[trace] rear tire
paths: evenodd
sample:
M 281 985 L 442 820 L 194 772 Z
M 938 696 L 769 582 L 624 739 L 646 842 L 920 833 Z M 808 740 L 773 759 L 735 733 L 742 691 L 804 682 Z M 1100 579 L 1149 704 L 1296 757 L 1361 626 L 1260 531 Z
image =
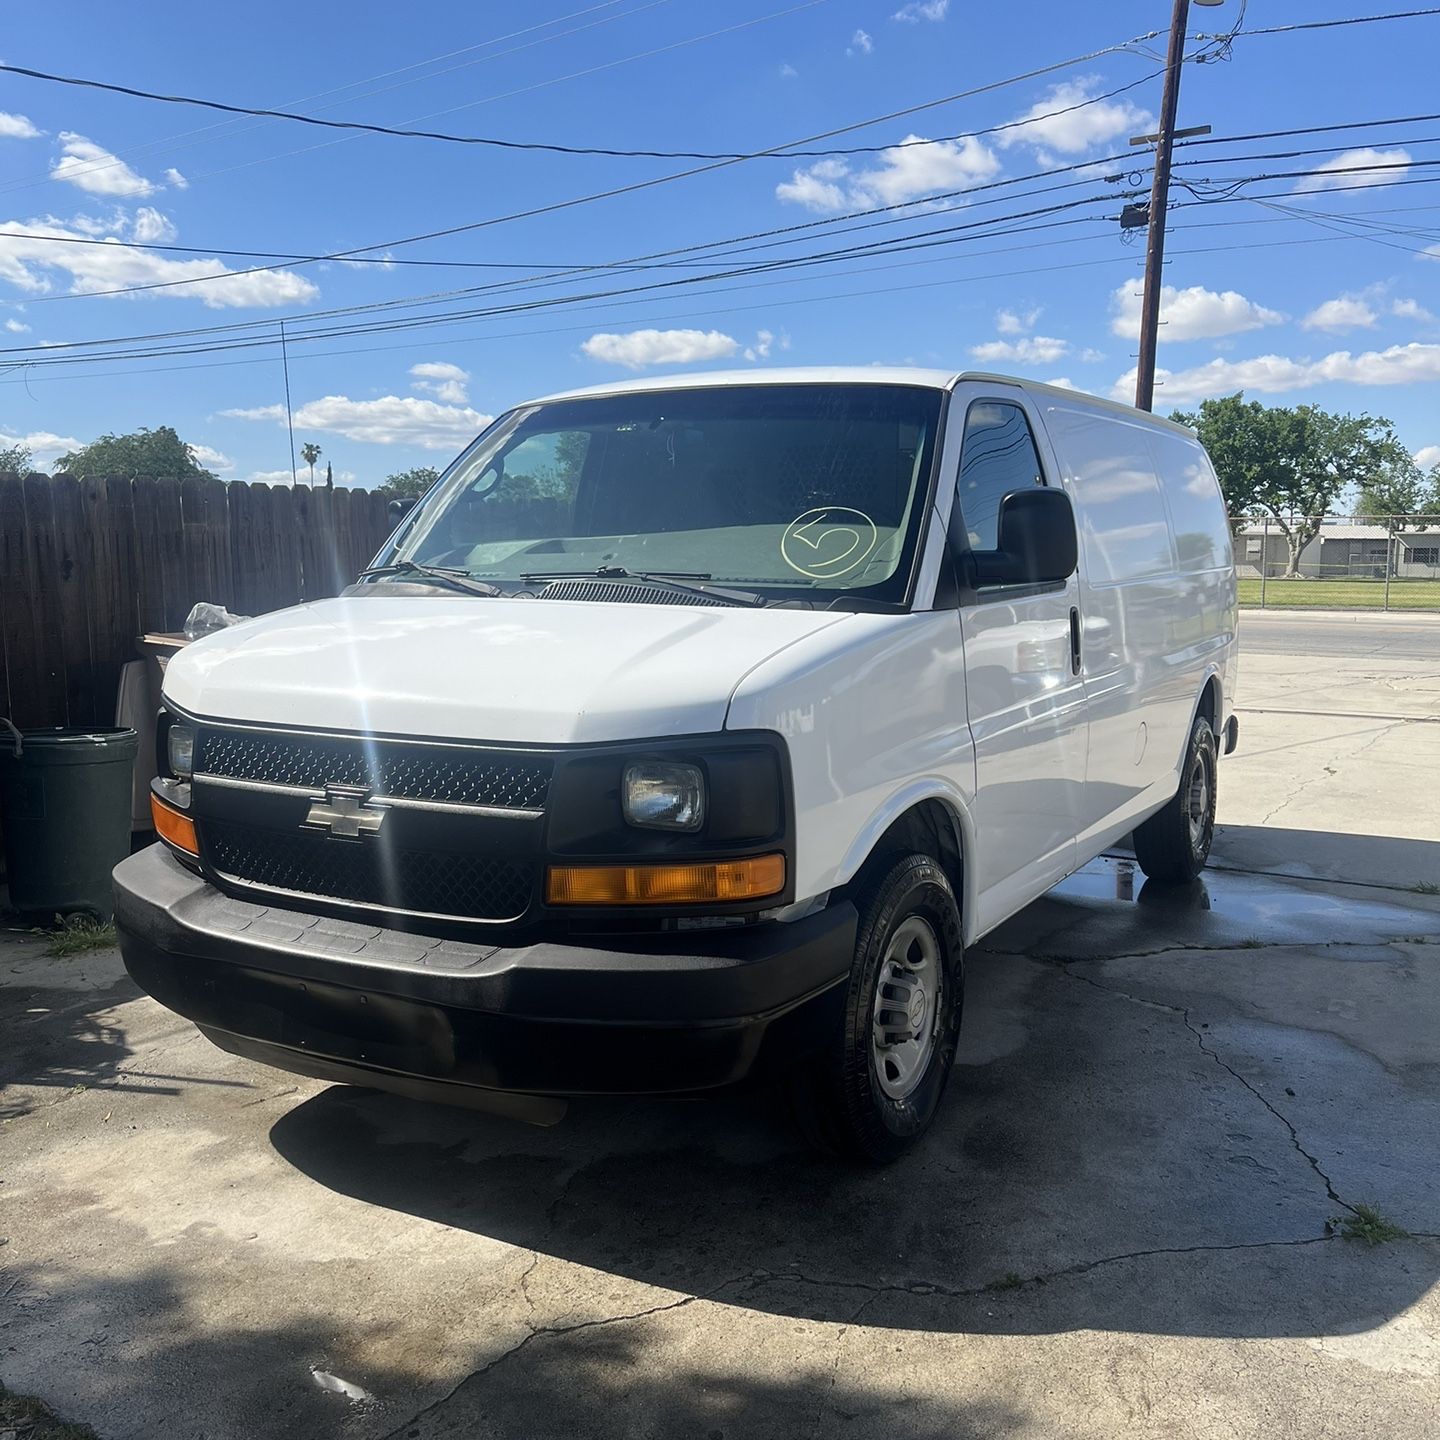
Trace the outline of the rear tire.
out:
M 812 1143 L 832 1152 L 878 1164 L 894 1161 L 917 1141 L 934 1119 L 952 1068 L 963 1008 L 963 942 L 958 909 L 950 882 L 941 866 L 930 856 L 911 854 L 886 862 L 856 896 L 859 923 L 841 1030 L 812 1065 L 793 1079 L 792 1104 L 801 1129 Z
M 1185 757 L 1180 788 L 1166 806 L 1135 829 L 1133 839 L 1137 860 L 1145 875 L 1159 882 L 1184 883 L 1194 880 L 1206 866 L 1213 839 L 1217 792 L 1217 745 L 1209 720 L 1203 714 L 1195 719 Z

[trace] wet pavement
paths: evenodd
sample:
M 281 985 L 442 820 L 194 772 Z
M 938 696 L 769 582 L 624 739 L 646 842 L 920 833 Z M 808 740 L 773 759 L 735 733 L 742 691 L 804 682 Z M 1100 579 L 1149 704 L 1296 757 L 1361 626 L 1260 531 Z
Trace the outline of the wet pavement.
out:
M 1440 1394 L 1440 1065 L 1440 898 L 1216 869 L 1191 888 L 1155 887 L 1117 855 L 1096 862 L 1004 926 L 969 955 L 965 1041 L 936 1131 L 916 1153 L 887 1170 L 854 1170 L 807 1154 L 767 1101 L 579 1103 L 551 1130 L 286 1077 L 222 1054 L 132 988 L 109 952 L 48 961 L 35 941 L 0 939 L 0 1379 L 120 1437 L 711 1436 L 1193 1436 L 1432 1435 Z M 1330 1222 L 1365 1204 L 1413 1235 L 1375 1247 L 1330 1234 Z

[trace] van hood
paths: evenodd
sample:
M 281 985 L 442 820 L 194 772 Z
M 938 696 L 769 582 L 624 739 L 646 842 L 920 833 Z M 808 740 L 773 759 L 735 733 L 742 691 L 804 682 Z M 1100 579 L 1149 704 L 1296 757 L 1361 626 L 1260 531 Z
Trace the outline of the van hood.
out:
M 201 639 L 176 654 L 165 671 L 164 696 L 176 706 L 200 718 L 319 729 L 528 744 L 564 744 L 722 731 L 733 691 L 750 669 L 809 635 L 845 621 L 845 613 L 453 596 L 341 597 L 267 615 Z

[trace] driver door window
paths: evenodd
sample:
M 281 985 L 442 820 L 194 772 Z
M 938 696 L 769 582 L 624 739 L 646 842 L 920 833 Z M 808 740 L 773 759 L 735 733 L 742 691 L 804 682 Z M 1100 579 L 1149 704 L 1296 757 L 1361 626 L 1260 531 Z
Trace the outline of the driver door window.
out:
M 1026 414 L 1020 406 L 1002 401 L 978 400 L 969 406 L 966 418 L 957 493 L 959 519 L 971 550 L 986 551 L 997 549 L 997 523 L 1000 500 L 1006 493 L 1032 485 L 1045 485 L 1043 469 Z

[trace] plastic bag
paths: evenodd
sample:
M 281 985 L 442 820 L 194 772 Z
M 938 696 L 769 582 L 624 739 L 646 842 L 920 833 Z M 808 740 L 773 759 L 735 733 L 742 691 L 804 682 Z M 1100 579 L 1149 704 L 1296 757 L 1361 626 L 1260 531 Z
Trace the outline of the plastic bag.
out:
M 187 639 L 192 641 L 206 635 L 253 618 L 249 616 L 231 614 L 225 607 L 208 602 L 195 603 L 184 624 L 183 632 Z

